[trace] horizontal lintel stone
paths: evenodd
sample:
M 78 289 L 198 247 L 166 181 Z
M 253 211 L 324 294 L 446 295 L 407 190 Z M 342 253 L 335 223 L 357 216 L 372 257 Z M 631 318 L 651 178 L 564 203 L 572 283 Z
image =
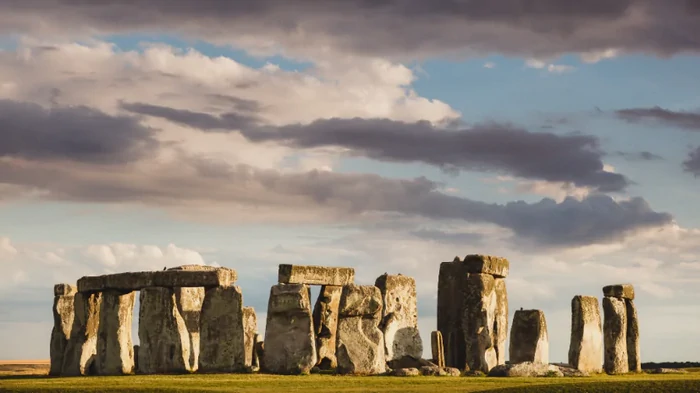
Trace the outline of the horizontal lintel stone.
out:
M 632 284 L 618 284 L 616 285 L 610 285 L 603 287 L 604 296 L 609 297 L 613 297 L 617 298 L 633 300 L 635 297 L 634 288 Z
M 341 267 L 328 267 L 318 266 L 298 265 L 280 264 L 278 271 L 278 282 L 282 284 L 296 284 L 319 285 L 328 285 L 341 286 L 353 283 L 355 273 L 353 268 Z
M 467 273 L 488 274 L 501 278 L 505 278 L 509 272 L 509 262 L 506 258 L 494 256 L 475 254 L 465 256 L 463 263 Z
M 225 268 L 217 268 L 212 270 L 173 270 L 141 272 L 129 272 L 98 276 L 86 276 L 79 279 L 77 284 L 79 292 L 95 292 L 110 289 L 126 291 L 139 290 L 148 287 L 213 287 L 220 286 L 225 287 L 233 285 L 237 279 L 236 270 Z

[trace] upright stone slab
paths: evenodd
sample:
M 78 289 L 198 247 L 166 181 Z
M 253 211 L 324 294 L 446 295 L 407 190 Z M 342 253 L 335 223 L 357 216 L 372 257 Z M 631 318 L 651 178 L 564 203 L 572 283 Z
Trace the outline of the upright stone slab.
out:
M 329 285 L 336 286 L 340 286 L 353 283 L 354 279 L 354 269 L 343 267 L 307 266 L 299 265 L 280 264 L 278 270 L 278 282 L 285 284 Z
M 505 353 L 508 335 L 508 302 L 506 284 L 504 278 L 495 278 L 494 283 L 494 288 L 496 296 L 496 306 L 494 320 L 494 345 L 496 353 L 498 365 L 505 364 L 506 360 Z
M 639 324 L 637 311 L 633 300 L 629 299 L 625 299 L 627 322 L 627 330 L 626 335 L 627 347 L 628 363 L 630 372 L 641 372 L 640 342 L 639 331 Z
M 571 308 L 572 313 L 571 322 L 571 335 L 568 359 L 570 366 L 581 371 L 591 373 L 598 373 L 602 371 L 603 348 L 603 336 L 601 319 L 598 298 L 590 296 L 576 296 L 572 299 Z
M 466 363 L 470 370 L 476 370 L 487 373 L 498 364 L 498 360 L 494 328 L 497 302 L 494 276 L 487 274 L 467 274 L 464 290 L 464 308 L 462 324 L 465 337 L 465 347 Z
M 255 360 L 255 342 L 257 334 L 257 317 L 253 307 L 243 307 L 243 314 L 244 338 L 244 366 L 248 369 L 254 369 L 258 367 Z
M 625 300 L 607 296 L 603 298 L 604 324 L 604 369 L 607 374 L 618 374 L 627 373 L 629 369 L 627 347 L 627 318 Z
M 444 262 L 440 264 L 438 284 L 437 324 L 443 338 L 445 362 L 446 366 L 464 369 L 466 363 L 465 342 L 465 336 L 462 325 L 462 314 L 464 310 L 464 303 L 463 288 L 467 275 L 466 270 L 459 257 L 455 257 L 454 262 Z
M 544 312 L 540 310 L 517 310 L 514 315 L 510 339 L 510 363 L 515 364 L 528 362 L 545 364 L 549 364 L 549 351 L 547 327 Z
M 232 372 L 244 370 L 246 357 L 245 348 L 244 312 L 242 295 L 239 286 L 231 287 L 217 287 L 207 289 L 205 295 L 201 313 L 199 372 Z
M 143 288 L 140 293 L 139 334 L 140 345 L 139 354 L 139 372 L 144 374 L 185 373 L 191 371 L 190 360 L 190 339 L 186 324 L 178 309 L 177 300 L 173 288 L 159 287 Z
M 320 369 L 328 370 L 337 368 L 336 347 L 339 305 L 342 292 L 342 286 L 323 285 L 321 289 L 313 311 L 313 323 L 315 331 L 317 352 L 318 358 L 317 364 Z
M 187 329 L 190 343 L 190 347 L 189 370 L 196 371 L 199 363 L 200 343 L 200 316 L 205 294 L 205 287 L 176 287 L 174 290 L 178 310 L 184 321 Z
M 135 368 L 132 338 L 132 324 L 135 299 L 135 292 L 125 292 L 114 290 L 107 290 L 102 293 L 102 299 L 98 332 L 96 366 L 96 375 L 116 375 L 131 374 Z
M 101 293 L 76 293 L 74 297 L 74 310 L 75 314 L 71 331 L 70 338 L 66 344 L 61 375 L 66 376 L 76 376 L 93 374 L 96 352 L 97 336 L 100 318 L 100 312 L 102 297 Z
M 51 335 L 50 348 L 50 368 L 49 375 L 56 376 L 61 374 L 66 346 L 71 335 L 71 332 L 74 321 L 74 298 L 77 288 L 68 284 L 57 284 L 54 288 L 53 316 L 54 324 Z
M 342 374 L 377 374 L 385 372 L 386 365 L 383 334 L 379 327 L 383 305 L 381 291 L 375 286 L 360 286 L 351 284 L 343 287 L 340 303 L 336 353 L 338 364 L 338 372 Z
M 296 374 L 309 373 L 311 369 L 317 362 L 317 356 L 314 337 L 311 306 L 308 286 L 301 284 L 275 284 L 271 289 L 268 305 L 264 347 L 263 370 L 270 373 L 279 374 Z
M 444 344 L 442 335 L 440 331 L 432 331 L 431 334 L 432 361 L 439 367 L 445 367 Z
M 382 329 L 384 337 L 384 342 L 386 361 L 398 360 L 406 356 L 421 359 L 423 352 L 422 340 L 418 328 L 416 288 L 415 280 L 411 277 L 400 275 L 392 275 L 384 274 L 376 279 L 375 284 L 380 290 L 383 302 L 382 317 Z

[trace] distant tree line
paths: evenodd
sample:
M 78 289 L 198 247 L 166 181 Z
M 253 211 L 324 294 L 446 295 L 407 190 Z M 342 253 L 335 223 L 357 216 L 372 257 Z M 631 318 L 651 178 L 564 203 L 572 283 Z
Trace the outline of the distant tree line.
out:
M 700 362 L 658 362 L 660 363 L 652 362 L 647 362 L 641 364 L 642 369 L 647 369 L 670 368 L 674 369 L 678 368 L 693 368 L 700 367 Z

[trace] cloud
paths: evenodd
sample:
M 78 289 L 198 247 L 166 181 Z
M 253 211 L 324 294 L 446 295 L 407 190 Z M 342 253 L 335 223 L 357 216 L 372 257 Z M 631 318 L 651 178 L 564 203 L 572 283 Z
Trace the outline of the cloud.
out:
M 601 160 L 602 153 L 598 148 L 598 140 L 592 136 L 578 135 L 561 136 L 550 133 L 533 133 L 504 124 L 480 124 L 468 129 L 452 130 L 436 128 L 426 121 L 408 123 L 386 119 L 336 118 L 315 120 L 309 124 L 294 124 L 275 127 L 271 126 L 246 127 L 254 123 L 234 113 L 228 113 L 218 116 L 143 104 L 124 104 L 123 108 L 136 113 L 164 118 L 170 121 L 208 130 L 237 130 L 251 142 L 277 142 L 296 148 L 336 147 L 349 150 L 350 154 L 364 156 L 379 160 L 401 162 L 421 162 L 448 170 L 469 170 L 501 172 L 528 179 L 539 179 L 555 182 L 568 182 L 578 186 L 587 186 L 604 192 L 624 190 L 629 183 L 625 176 L 606 171 Z
M 496 67 L 496 64 L 492 62 L 488 62 L 484 63 L 483 67 L 488 69 L 492 69 Z
M 260 53 L 281 53 L 299 56 L 327 56 L 331 53 L 349 53 L 365 56 L 384 56 L 405 59 L 444 53 L 480 54 L 497 52 L 509 55 L 542 58 L 578 52 L 588 61 L 612 56 L 610 51 L 641 52 L 665 56 L 686 52 L 697 52 L 700 46 L 694 38 L 700 34 L 700 8 L 695 1 L 659 2 L 643 0 L 564 2 L 557 0 L 489 2 L 483 1 L 455 2 L 426 2 L 419 0 L 370 2 L 362 0 L 320 3 L 309 0 L 299 1 L 292 7 L 280 0 L 253 0 L 230 2 L 207 0 L 193 4 L 184 0 L 155 0 L 146 4 L 109 0 L 87 6 L 84 1 L 61 0 L 51 1 L 4 1 L 0 7 L 0 25 L 5 32 L 55 35 L 75 33 L 175 32 L 183 35 L 252 49 Z
M 551 73 L 560 74 L 573 71 L 575 67 L 569 65 L 555 64 L 551 63 L 547 63 L 543 61 L 535 59 L 527 59 L 525 65 L 530 68 L 540 69 L 544 69 Z
M 653 161 L 664 160 L 664 158 L 658 154 L 652 153 L 648 151 L 628 152 L 622 151 L 618 151 L 613 154 L 619 156 L 629 161 Z
M 695 112 L 673 111 L 656 106 L 651 108 L 633 108 L 617 110 L 616 113 L 618 117 L 631 123 L 650 122 L 676 127 L 692 131 L 700 131 L 700 112 Z
M 683 167 L 685 171 L 691 173 L 696 177 L 700 176 L 700 147 L 690 151 L 687 157 L 683 162 Z

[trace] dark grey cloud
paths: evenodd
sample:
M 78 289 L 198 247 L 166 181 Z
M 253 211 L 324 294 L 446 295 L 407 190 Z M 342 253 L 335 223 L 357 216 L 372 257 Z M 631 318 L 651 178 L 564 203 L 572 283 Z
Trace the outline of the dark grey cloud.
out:
M 635 123 L 648 122 L 653 122 L 659 124 L 671 126 L 693 131 L 700 131 L 700 112 L 673 111 L 656 106 L 649 108 L 633 108 L 618 110 L 616 112 L 617 116 L 629 122 Z
M 620 157 L 621 157 L 629 161 L 654 161 L 663 160 L 663 157 L 654 153 L 648 151 L 628 152 L 622 151 L 618 151 L 613 154 Z
M 285 0 L 203 0 L 195 2 L 187 0 L 153 0 L 146 2 L 115 0 L 4 0 L 0 5 L 0 31 L 41 33 L 84 32 L 116 33 L 135 31 L 158 31 L 173 32 L 228 43 L 250 44 L 251 37 L 284 48 L 286 53 L 308 53 L 318 47 L 331 47 L 344 52 L 402 58 L 413 58 L 440 53 L 466 54 L 501 52 L 509 55 L 544 56 L 575 52 L 603 51 L 611 47 L 630 52 L 645 52 L 665 56 L 685 52 L 697 52 L 700 48 L 700 4 L 695 0 L 662 1 L 648 0 L 600 0 L 578 1 L 544 0 L 453 0 L 435 1 L 411 0 L 358 0 L 336 1 L 297 0 L 292 3 Z
M 687 158 L 683 162 L 683 167 L 685 171 L 691 173 L 696 177 L 700 176 L 700 146 L 690 152 Z
M 379 160 L 402 162 L 420 162 L 439 167 L 448 171 L 465 170 L 500 172 L 523 178 L 572 183 L 581 187 L 590 187 L 603 192 L 623 191 L 630 183 L 623 175 L 605 171 L 597 138 L 586 135 L 558 135 L 551 133 L 534 133 L 505 124 L 490 123 L 477 125 L 467 129 L 436 128 L 426 121 L 410 123 L 386 119 L 340 118 L 321 119 L 308 124 L 298 124 L 276 127 L 256 125 L 256 119 L 250 115 L 228 113 L 218 116 L 145 104 L 124 104 L 122 108 L 136 113 L 159 117 L 175 122 L 210 131 L 233 130 L 240 132 L 248 139 L 255 142 L 273 141 L 297 148 L 340 147 L 351 150 L 351 154 L 364 156 Z
M 122 163 L 137 159 L 151 152 L 159 146 L 153 135 L 154 131 L 141 125 L 136 118 L 124 116 L 113 116 L 84 106 L 43 108 L 37 104 L 7 100 L 0 100 L 0 156 L 8 156 L 32 159 L 67 159 L 85 162 L 104 163 Z

